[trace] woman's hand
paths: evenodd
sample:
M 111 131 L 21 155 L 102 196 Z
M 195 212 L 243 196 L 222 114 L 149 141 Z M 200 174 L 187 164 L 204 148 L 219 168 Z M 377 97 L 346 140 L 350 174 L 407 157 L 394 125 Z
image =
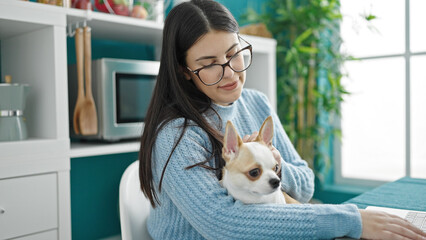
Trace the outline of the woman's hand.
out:
M 254 132 L 250 135 L 245 135 L 242 140 L 244 141 L 242 142 L 250 142 L 254 141 L 257 137 L 259 133 L 257 132 L 259 131 L 256 131 Z
M 359 210 L 361 215 L 362 223 L 362 238 L 365 239 L 404 239 L 426 240 L 426 233 L 425 233 L 407 221 L 397 216 L 382 212 L 378 211 L 364 210 Z

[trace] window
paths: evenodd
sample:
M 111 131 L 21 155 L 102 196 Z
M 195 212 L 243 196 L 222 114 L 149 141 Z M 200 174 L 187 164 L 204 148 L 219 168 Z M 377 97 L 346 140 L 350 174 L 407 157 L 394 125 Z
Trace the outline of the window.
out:
M 374 185 L 380 182 L 395 180 L 404 176 L 426 178 L 426 106 L 426 48 L 426 30 L 423 25 L 426 20 L 426 0 L 341 0 L 341 10 L 343 17 L 341 28 L 341 33 L 344 43 L 341 50 L 361 60 L 347 61 L 342 69 L 349 75 L 341 81 L 351 94 L 344 97 L 344 101 L 341 106 L 341 117 L 342 139 L 336 146 L 337 151 L 335 155 L 336 168 L 335 177 L 337 183 L 349 183 L 356 179 L 359 184 Z M 370 24 L 362 19 L 371 14 L 377 17 Z

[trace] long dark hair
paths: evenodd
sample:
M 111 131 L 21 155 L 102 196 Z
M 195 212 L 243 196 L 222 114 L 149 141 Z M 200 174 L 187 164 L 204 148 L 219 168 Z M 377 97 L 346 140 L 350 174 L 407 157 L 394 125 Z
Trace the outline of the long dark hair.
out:
M 182 138 L 188 125 L 189 121 L 193 121 L 207 133 L 212 144 L 212 157 L 189 167 L 199 166 L 209 168 L 206 163 L 214 159 L 215 168 L 218 178 L 224 163 L 221 157 L 222 141 L 222 134 L 214 127 L 210 125 L 202 115 L 209 109 L 214 110 L 211 106 L 211 99 L 198 89 L 192 81 L 185 80 L 184 71 L 186 71 L 186 58 L 187 50 L 202 36 L 212 30 L 217 30 L 238 33 L 238 24 L 230 12 L 222 5 L 212 0 L 194 0 L 177 5 L 172 9 L 165 20 L 159 73 L 145 121 L 145 125 L 141 140 L 141 145 L 139 154 L 140 166 L 139 170 L 141 189 L 154 208 L 159 202 L 153 181 L 152 165 L 153 167 L 152 151 L 159 131 L 170 121 L 177 118 L 184 118 L 181 134 L 171 151 L 163 170 L 158 188 L 160 192 L 165 171 L 173 152 Z

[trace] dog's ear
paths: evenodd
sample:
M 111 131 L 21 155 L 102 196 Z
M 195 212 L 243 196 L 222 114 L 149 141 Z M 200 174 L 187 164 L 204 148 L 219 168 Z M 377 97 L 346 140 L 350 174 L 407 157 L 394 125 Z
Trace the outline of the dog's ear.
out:
M 273 121 L 271 116 L 270 116 L 266 118 L 266 119 L 263 123 L 260 129 L 259 134 L 256 139 L 255 141 L 262 141 L 269 146 L 270 145 L 272 144 L 272 140 L 274 131 Z
M 240 146 L 243 144 L 241 137 L 238 134 L 235 128 L 232 123 L 228 121 L 226 126 L 224 140 L 223 146 L 222 153 L 223 158 L 227 161 L 231 160 L 237 156 L 239 151 Z

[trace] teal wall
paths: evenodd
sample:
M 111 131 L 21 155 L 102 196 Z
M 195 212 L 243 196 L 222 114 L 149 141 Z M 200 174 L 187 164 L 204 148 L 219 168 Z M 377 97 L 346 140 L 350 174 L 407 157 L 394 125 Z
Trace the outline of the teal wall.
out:
M 268 2 L 268 0 L 217 0 L 217 2 L 219 2 L 227 7 L 233 15 L 240 25 L 243 25 L 240 20 L 240 16 L 245 13 L 246 13 L 248 8 L 254 9 L 256 12 L 260 13 L 262 12 L 264 3 Z
M 70 174 L 71 182 L 71 209 L 72 239 L 77 240 L 84 240 L 97 239 L 120 234 L 119 207 L 118 203 L 120 179 L 125 169 L 133 162 L 138 159 L 137 153 L 127 153 L 125 154 L 105 155 L 101 156 L 78 158 L 71 159 L 71 170 Z
M 92 39 L 92 59 L 107 58 L 120 58 L 125 59 L 148 60 L 154 60 L 154 47 L 140 44 L 132 43 L 127 43 L 116 41 L 107 40 L 99 39 Z M 67 58 L 68 64 L 75 64 L 76 60 L 75 53 L 75 42 L 74 38 L 67 37 Z

